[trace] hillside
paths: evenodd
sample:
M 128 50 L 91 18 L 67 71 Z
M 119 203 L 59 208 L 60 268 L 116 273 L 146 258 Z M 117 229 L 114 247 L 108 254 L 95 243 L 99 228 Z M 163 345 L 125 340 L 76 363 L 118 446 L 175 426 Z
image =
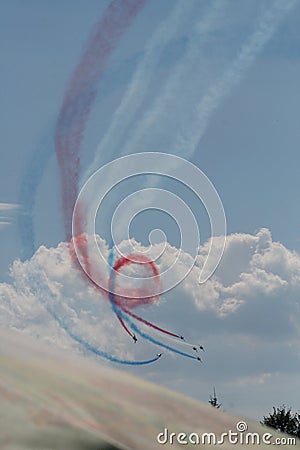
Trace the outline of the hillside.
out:
M 196 401 L 124 373 L 112 368 L 108 368 L 82 357 L 75 357 L 66 352 L 56 350 L 27 337 L 20 333 L 1 329 L 0 334 L 0 449 L 5 450 L 90 450 L 128 449 L 151 450 L 158 448 L 194 448 L 199 446 L 191 443 L 187 445 L 177 443 L 161 445 L 157 443 L 156 436 L 166 428 L 171 432 L 195 433 L 214 432 L 219 439 L 221 433 L 229 430 L 236 431 L 236 425 L 241 419 L 203 403 Z M 258 432 L 261 436 L 269 430 L 247 420 L 248 432 Z M 241 448 L 243 445 L 230 445 L 226 439 L 222 449 Z M 248 445 L 247 447 L 263 449 L 266 445 L 262 444 L 258 445 Z M 299 443 L 292 448 L 300 449 Z M 212 447 L 207 444 L 200 447 Z

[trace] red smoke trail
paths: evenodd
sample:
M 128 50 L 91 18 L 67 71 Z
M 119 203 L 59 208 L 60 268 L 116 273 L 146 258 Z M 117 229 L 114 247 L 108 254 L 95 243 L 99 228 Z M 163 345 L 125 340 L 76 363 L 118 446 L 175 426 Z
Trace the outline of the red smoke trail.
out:
M 135 314 L 128 308 L 132 308 L 144 304 L 152 303 L 158 296 L 148 296 L 145 290 L 143 294 L 143 298 L 134 298 L 133 292 L 131 288 L 129 296 L 124 297 L 124 290 L 121 295 L 114 295 L 114 301 L 117 306 L 121 308 L 123 312 L 146 325 L 161 332 L 173 337 L 180 338 L 181 336 L 159 327 Z M 157 267 L 153 261 L 152 261 L 144 255 L 137 255 L 131 254 L 126 257 L 122 257 L 117 260 L 114 265 L 113 270 L 117 273 L 124 267 L 133 264 L 143 264 L 149 266 L 153 272 L 154 278 L 160 288 L 160 280 Z M 117 314 L 119 320 L 127 333 L 133 337 L 133 333 L 129 331 L 121 317 Z M 111 274 L 108 286 L 110 292 L 111 290 L 111 285 L 115 277 L 115 274 Z M 141 294 L 140 289 L 137 293 Z
M 122 308 L 125 313 L 126 313 L 135 319 L 139 321 L 152 328 L 156 329 L 156 330 L 173 337 L 177 338 L 181 338 L 181 336 L 175 333 L 173 333 L 169 331 L 159 327 L 152 323 L 140 317 L 133 313 L 129 310 L 125 308 Z
M 72 234 L 72 214 L 78 194 L 80 163 L 79 152 L 86 124 L 97 93 L 97 85 L 107 65 L 111 54 L 126 30 L 144 4 L 146 0 L 113 0 L 107 8 L 90 39 L 85 52 L 75 71 L 65 96 L 56 127 L 55 138 L 56 153 L 59 165 L 62 194 L 62 207 L 66 240 L 71 242 Z M 78 231 L 73 238 L 76 242 L 77 248 L 80 252 L 84 263 L 87 278 L 106 298 L 108 293 L 93 281 L 91 274 L 91 264 L 89 259 L 87 237 L 83 232 L 84 212 L 84 207 L 81 205 L 76 221 L 75 227 Z M 117 261 L 116 272 L 122 267 L 131 263 L 147 264 L 151 267 L 156 281 L 160 282 L 156 265 L 151 261 L 147 261 L 141 257 L 134 255 Z M 145 297 L 136 301 L 135 291 L 131 289 L 127 294 L 124 290 L 116 303 L 118 304 L 125 294 L 129 308 L 154 301 L 156 297 L 148 297 L 145 290 Z M 132 313 L 126 307 L 126 312 L 136 319 L 153 328 L 173 336 L 178 336 L 152 324 Z M 70 244 L 70 254 L 72 259 L 78 266 L 78 261 L 74 248 L 74 242 Z M 118 319 L 126 331 L 133 336 L 121 317 L 117 314 Z M 125 308 L 124 299 L 119 306 Z M 137 290 L 137 296 L 141 294 L 140 290 Z
M 113 267 L 113 271 L 110 276 L 108 286 L 109 291 L 114 293 L 114 303 L 123 310 L 127 309 L 131 309 L 135 307 L 154 302 L 157 298 L 157 295 L 153 295 L 153 290 L 151 293 L 151 288 L 142 287 L 136 288 L 122 288 L 119 293 L 115 293 L 115 282 L 116 276 L 122 268 L 132 264 L 142 265 L 146 268 L 150 267 L 152 274 L 151 281 L 154 281 L 159 289 L 160 287 L 160 279 L 157 267 L 154 262 L 144 255 L 130 254 L 130 255 L 118 258 Z M 112 283 L 114 287 L 112 289 Z
M 63 216 L 66 240 L 71 242 L 72 234 L 72 216 L 74 207 L 78 194 L 80 163 L 79 152 L 89 114 L 97 93 L 97 86 L 103 74 L 112 53 L 122 36 L 144 4 L 146 0 L 113 0 L 105 11 L 88 43 L 87 48 L 76 69 L 66 93 L 60 112 L 56 128 L 55 137 L 56 153 L 59 165 L 61 183 Z M 83 223 L 85 215 L 84 205 L 80 205 L 79 211 L 75 218 L 76 235 L 74 237 L 77 247 L 81 254 L 89 281 L 92 281 L 91 272 L 91 265 L 89 260 L 87 238 L 83 232 Z M 76 256 L 73 242 L 70 246 L 71 259 L 78 267 L 78 260 Z M 107 294 L 97 284 L 93 283 L 102 294 Z
M 130 331 L 125 323 L 118 313 L 116 313 L 116 315 L 122 326 L 125 330 L 132 338 L 134 337 L 134 333 L 133 333 Z
M 55 136 L 56 153 L 59 165 L 62 196 L 62 207 L 66 240 L 70 242 L 70 253 L 72 261 L 78 266 L 78 260 L 75 253 L 74 244 L 71 240 L 72 236 L 72 214 L 78 194 L 80 163 L 79 152 L 86 124 L 97 93 L 97 86 L 106 67 L 112 52 L 129 26 L 144 4 L 146 0 L 113 0 L 105 11 L 88 43 L 86 50 L 74 73 L 63 102 L 56 127 Z M 91 268 L 88 253 L 87 237 L 83 234 L 84 206 L 81 205 L 76 220 L 75 227 L 79 232 L 74 237 L 77 248 L 80 252 L 84 262 L 87 278 L 102 294 L 107 295 L 106 291 L 102 290 L 93 280 L 91 276 Z M 122 319 L 119 318 L 124 328 L 130 333 Z
M 76 242 L 76 247 L 80 252 L 83 259 L 84 264 L 86 272 L 90 275 L 91 273 L 91 267 L 88 254 L 88 244 L 86 235 L 83 231 L 84 218 L 86 213 L 86 208 L 81 203 L 77 208 L 76 214 L 74 216 L 74 227 L 75 235 L 72 240 Z M 79 262 L 76 255 L 74 246 L 74 242 L 72 242 L 70 246 L 70 250 L 71 256 L 72 261 L 81 269 Z
M 66 239 L 70 242 L 72 233 L 71 227 L 73 210 L 78 193 L 78 188 L 80 164 L 79 151 L 89 114 L 97 93 L 97 85 L 107 65 L 112 52 L 131 23 L 144 4 L 146 0 L 113 0 L 105 11 L 88 43 L 87 48 L 75 71 L 65 96 L 56 127 L 55 138 L 56 152 L 59 165 L 62 193 L 62 206 Z
M 154 262 L 144 255 L 139 255 L 131 254 L 126 257 L 122 257 L 117 260 L 114 266 L 114 270 L 118 272 L 122 267 L 135 263 L 136 264 L 142 264 L 149 265 L 151 268 L 153 272 L 154 276 L 159 277 L 158 269 L 157 268 Z

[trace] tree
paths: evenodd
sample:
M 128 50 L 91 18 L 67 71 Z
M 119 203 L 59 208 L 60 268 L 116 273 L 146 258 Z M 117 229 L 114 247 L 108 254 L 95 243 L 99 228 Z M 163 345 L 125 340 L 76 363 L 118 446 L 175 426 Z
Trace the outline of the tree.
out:
M 215 387 L 212 389 L 214 389 L 213 396 L 210 396 L 210 398 L 209 402 L 213 407 L 220 408 L 221 404 L 222 403 L 218 403 L 218 399 L 217 399 Z
M 283 406 L 277 408 L 273 407 L 273 413 L 271 413 L 267 416 L 264 416 L 261 424 L 271 427 L 277 430 L 299 438 L 300 438 L 300 413 L 292 413 L 291 408 L 287 409 L 284 404 Z

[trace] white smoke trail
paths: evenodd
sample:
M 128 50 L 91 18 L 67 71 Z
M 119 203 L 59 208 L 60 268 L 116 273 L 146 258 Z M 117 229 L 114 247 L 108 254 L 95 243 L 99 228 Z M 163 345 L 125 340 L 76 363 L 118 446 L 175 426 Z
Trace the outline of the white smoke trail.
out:
M 175 154 L 182 157 L 191 157 L 195 152 L 200 141 L 206 130 L 213 112 L 217 109 L 226 96 L 230 93 L 234 86 L 240 82 L 255 59 L 272 37 L 286 14 L 294 7 L 298 4 L 298 0 L 277 0 L 272 5 L 271 9 L 264 11 L 259 19 L 254 32 L 247 40 L 241 49 L 238 55 L 231 65 L 214 85 L 209 88 L 196 107 L 195 114 L 186 115 L 187 119 L 182 127 L 184 131 L 180 131 L 175 136 L 171 150 Z M 180 67 L 168 84 L 165 91 L 155 103 L 151 111 L 147 111 L 145 115 L 132 138 L 125 148 L 124 153 L 135 147 L 137 142 L 149 128 L 154 120 L 164 113 L 163 109 L 170 98 L 177 99 L 177 95 L 182 80 L 190 66 L 191 62 L 197 51 L 197 40 L 192 40 L 193 44 L 186 56 L 180 63 Z M 208 27 L 218 7 L 211 12 L 209 19 L 205 24 L 198 24 L 198 30 Z M 202 62 L 201 60 L 198 65 L 201 66 Z
M 177 98 L 182 86 L 196 60 L 199 59 L 200 53 L 207 41 L 206 40 L 212 29 L 216 24 L 220 18 L 220 12 L 229 4 L 226 0 L 222 2 L 216 0 L 211 3 L 211 7 L 195 26 L 193 27 L 188 36 L 188 47 L 184 56 L 175 66 L 172 71 L 172 76 L 167 79 L 162 92 L 157 95 L 153 105 L 150 110 L 146 110 L 141 120 L 130 137 L 129 141 L 120 153 L 120 155 L 125 155 L 130 153 L 133 149 L 137 148 L 139 143 L 146 131 L 150 130 L 155 120 L 159 120 L 159 117 L 163 115 L 165 111 L 166 105 L 170 105 L 173 99 Z M 203 64 L 202 59 L 199 64 Z
M 272 4 L 271 9 L 263 13 L 259 20 L 254 32 L 247 40 L 237 57 L 221 78 L 217 82 L 215 85 L 211 86 L 196 108 L 196 113 L 193 117 L 189 116 L 189 120 L 185 125 L 184 134 L 182 133 L 176 136 L 173 149 L 175 154 L 179 154 L 184 157 L 189 157 L 194 153 L 209 124 L 211 117 L 214 112 L 225 98 L 231 91 L 242 79 L 251 65 L 259 54 L 270 40 L 287 13 L 291 11 L 297 4 L 299 0 L 278 0 Z
M 193 110 L 193 114 L 185 114 L 185 119 L 181 124 L 180 131 L 175 135 L 170 150 L 177 155 L 184 157 L 192 156 L 206 130 L 213 112 L 217 109 L 226 96 L 230 93 L 234 86 L 240 82 L 252 63 L 272 37 L 285 16 L 297 4 L 299 0 L 276 0 L 272 5 L 270 9 L 263 12 L 259 19 L 254 32 L 246 41 L 235 60 L 216 83 L 210 87 Z M 171 111 L 176 108 L 180 87 L 191 69 L 191 65 L 197 56 L 199 60 L 199 39 L 191 39 L 189 49 L 186 55 L 179 63 L 179 67 L 175 69 L 173 77 L 169 80 L 164 92 L 156 100 L 152 108 L 147 110 L 121 154 L 126 154 L 136 148 L 141 149 L 141 142 L 146 132 L 153 127 L 154 122 L 166 114 L 166 106 Z M 206 22 L 197 24 L 195 32 L 201 34 L 210 29 L 213 20 L 218 12 L 218 4 L 210 12 Z M 200 60 L 197 66 L 193 68 L 195 73 L 200 72 L 204 61 Z
M 131 80 L 122 100 L 113 117 L 109 127 L 101 141 L 98 147 L 93 161 L 83 175 L 83 181 L 86 181 L 93 172 L 102 165 L 102 160 L 103 154 L 108 148 L 111 154 L 120 147 L 121 140 L 130 125 L 143 101 L 155 70 L 156 70 L 164 50 L 166 42 L 172 41 L 178 33 L 178 28 L 189 16 L 193 7 L 195 6 L 195 1 L 183 2 L 179 1 L 172 12 L 154 33 L 146 45 L 145 54 L 138 66 Z
M 274 2 L 269 10 L 263 12 L 259 19 L 254 31 L 250 37 L 245 42 L 236 58 L 217 82 L 209 88 L 196 107 L 194 115 L 186 115 L 186 118 L 179 132 L 175 134 L 172 147 L 169 149 L 176 155 L 187 158 L 191 157 L 195 152 L 209 124 L 212 115 L 224 99 L 238 83 L 242 80 L 250 66 L 272 37 L 287 13 L 291 11 L 297 4 L 299 0 L 278 0 Z M 178 92 L 183 78 L 190 68 L 190 64 L 192 60 L 192 55 L 195 55 L 197 44 L 196 40 L 193 40 L 194 44 L 190 48 L 189 52 L 184 59 L 180 61 L 180 67 L 178 71 L 170 81 L 163 95 L 157 99 L 151 111 L 147 111 L 135 133 L 124 149 L 124 153 L 131 151 L 149 128 L 154 120 L 158 120 L 165 112 L 166 102 L 172 97 L 177 101 Z M 144 185 L 155 187 L 157 185 L 157 181 L 145 176 Z M 215 10 L 211 12 L 210 19 L 205 25 L 208 31 Z M 159 161 L 159 169 L 164 169 L 161 165 Z M 125 224 L 119 224 L 120 230 Z M 133 206 L 137 208 L 138 204 Z M 198 63 L 201 65 L 202 61 Z

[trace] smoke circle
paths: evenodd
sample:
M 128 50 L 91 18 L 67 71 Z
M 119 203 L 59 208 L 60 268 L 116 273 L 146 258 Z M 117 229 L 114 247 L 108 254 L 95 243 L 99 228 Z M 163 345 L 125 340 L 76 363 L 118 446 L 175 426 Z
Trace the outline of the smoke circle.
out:
M 198 167 L 186 160 L 177 156 L 164 153 L 152 152 L 132 154 L 116 159 L 100 168 L 89 178 L 80 191 L 73 211 L 72 232 L 74 248 L 80 265 L 90 278 L 102 289 L 110 291 L 107 280 L 103 277 L 96 276 L 93 272 L 87 269 L 87 254 L 91 256 L 92 265 L 106 266 L 108 270 L 112 268 L 98 245 L 95 228 L 96 216 L 101 207 L 104 200 L 114 187 L 129 179 L 138 175 L 155 175 L 172 179 L 184 185 L 195 194 L 200 202 L 204 205 L 210 221 L 211 231 L 210 248 L 206 259 L 200 272 L 199 283 L 203 283 L 212 276 L 220 261 L 224 250 L 226 235 L 226 220 L 223 205 L 217 192 L 210 180 Z M 125 240 L 132 245 L 129 235 L 129 227 L 131 222 L 141 211 L 154 210 L 162 211 L 167 214 L 175 221 L 180 233 L 180 245 L 172 262 L 159 274 L 161 282 L 154 285 L 150 297 L 155 297 L 175 287 L 187 276 L 195 264 L 200 244 L 200 234 L 198 225 L 193 213 L 187 204 L 177 195 L 165 189 L 149 188 L 138 189 L 120 202 L 114 212 L 111 222 L 111 233 L 114 249 L 119 257 L 130 257 L 133 263 L 137 260 L 141 264 L 141 254 L 157 263 L 165 251 L 167 243 L 167 237 L 162 230 L 155 229 L 150 232 L 148 238 L 150 245 L 146 251 L 132 246 L 125 255 L 119 244 Z M 183 248 L 191 256 L 183 270 L 177 270 Z M 137 282 L 141 277 L 136 278 L 133 274 L 118 272 L 118 279 L 123 279 L 125 285 L 130 281 Z M 80 244 L 82 235 L 86 236 L 87 249 L 83 252 Z M 116 237 L 116 231 L 121 220 L 126 226 L 121 227 L 123 235 Z M 145 292 L 135 292 L 134 298 L 145 298 Z M 158 245 L 152 243 L 154 236 L 159 236 L 161 241 Z M 151 278 L 151 273 L 143 278 Z

